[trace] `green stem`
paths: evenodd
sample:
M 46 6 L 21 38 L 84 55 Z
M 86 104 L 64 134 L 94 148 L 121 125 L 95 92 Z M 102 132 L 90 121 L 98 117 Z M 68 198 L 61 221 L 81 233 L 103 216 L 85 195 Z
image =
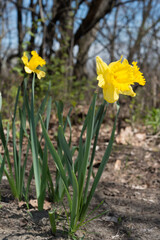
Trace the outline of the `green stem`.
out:
M 35 126 L 34 111 L 34 93 L 35 77 L 35 73 L 34 73 L 32 82 L 32 86 L 31 101 L 31 113 L 30 120 L 31 136 L 31 145 L 33 161 L 33 166 L 35 178 L 36 190 L 37 195 L 37 199 L 39 200 L 40 194 L 40 184 L 41 186 L 40 172 L 38 156 L 37 142 L 37 138 Z

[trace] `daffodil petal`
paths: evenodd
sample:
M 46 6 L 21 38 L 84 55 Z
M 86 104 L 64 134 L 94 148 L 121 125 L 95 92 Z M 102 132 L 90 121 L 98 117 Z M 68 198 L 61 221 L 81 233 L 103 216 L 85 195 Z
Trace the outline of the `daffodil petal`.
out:
M 25 66 L 26 65 L 28 64 L 28 58 L 26 54 L 26 52 L 24 52 L 22 57 L 21 58 Z
M 42 66 L 46 64 L 46 61 L 39 56 L 36 51 L 32 51 L 31 54 L 33 55 L 29 62 L 29 64 L 28 64 L 31 70 L 32 68 L 33 72 L 39 65 Z
M 45 60 L 41 58 L 40 60 L 39 58 L 39 65 L 42 66 L 46 64 L 46 61 Z
M 103 96 L 106 101 L 110 103 L 112 103 L 116 102 L 119 98 L 119 91 L 111 84 L 109 84 L 107 88 L 103 88 Z
M 38 69 L 36 69 L 35 72 L 37 75 L 38 79 L 40 79 L 44 77 L 45 77 L 46 73 L 45 72 Z
M 33 55 L 34 61 L 36 59 L 39 63 L 40 66 L 42 66 L 46 64 L 46 61 L 39 56 L 36 51 L 32 51 L 31 54 Z
M 97 75 L 104 74 L 108 67 L 106 63 L 104 62 L 103 61 L 98 55 L 96 58 Z
M 99 81 L 98 84 L 99 87 L 103 88 L 105 84 L 105 82 L 104 78 L 102 74 L 100 74 L 99 76 L 98 74 L 97 80 Z
M 120 59 L 117 61 L 110 63 L 108 67 L 112 70 L 116 71 L 119 66 L 121 66 L 121 62 L 123 57 L 123 54 Z
M 26 73 L 27 73 L 31 74 L 33 72 L 29 67 L 25 66 L 24 68 Z
M 135 97 L 136 95 L 136 94 L 133 90 L 131 86 L 129 86 L 129 90 L 120 91 L 122 92 L 119 94 L 128 95 L 132 97 Z
M 31 55 L 34 56 L 38 57 L 39 56 L 37 52 L 33 50 L 32 52 L 31 50 Z
M 144 86 L 146 81 L 145 80 L 144 76 L 143 75 L 139 70 L 139 67 L 137 66 L 137 62 L 132 62 L 133 68 L 134 81 L 138 83 L 139 83 L 139 84 Z

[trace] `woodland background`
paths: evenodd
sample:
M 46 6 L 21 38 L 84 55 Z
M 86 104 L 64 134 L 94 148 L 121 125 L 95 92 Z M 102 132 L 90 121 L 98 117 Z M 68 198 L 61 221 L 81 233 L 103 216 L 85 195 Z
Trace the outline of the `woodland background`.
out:
M 89 101 L 92 96 L 93 92 L 97 88 L 95 57 L 98 55 L 109 64 L 111 61 L 115 61 L 119 59 L 121 55 L 128 59 L 129 63 L 136 60 L 146 79 L 146 87 L 141 87 L 135 86 L 134 88 L 137 93 L 137 98 L 122 97 L 124 102 L 130 103 L 128 108 L 134 115 L 141 116 L 146 114 L 146 112 L 153 108 L 157 109 L 160 105 L 160 64 L 160 0 L 0 0 L 0 88 L 3 98 L 3 111 L 8 115 L 12 109 L 18 85 L 21 84 L 24 75 L 21 57 L 24 51 L 30 51 L 35 50 L 48 62 L 44 69 L 47 73 L 46 78 L 36 83 L 36 92 L 39 99 L 43 96 L 51 80 L 51 95 L 56 99 L 61 99 L 75 105 L 81 102 L 85 103 Z
M 82 128 L 82 124 L 94 91 L 97 87 L 95 58 L 98 54 L 108 65 L 112 61 L 117 61 L 122 55 L 131 63 L 136 60 L 140 69 L 144 74 L 146 81 L 146 86 L 133 85 L 137 96 L 133 98 L 124 95 L 120 96 L 120 102 L 121 108 L 117 126 L 118 127 L 111 155 L 104 171 L 90 208 L 95 215 L 95 210 L 102 200 L 104 201 L 103 210 L 109 210 L 107 214 L 89 223 L 86 228 L 86 237 L 91 240 L 112 239 L 124 240 L 135 239 L 144 240 L 159 239 L 160 233 L 160 187 L 160 72 L 160 0 L 0 0 L 0 90 L 3 98 L 2 113 L 4 129 L 8 129 L 6 124 L 13 115 L 13 109 L 18 86 L 22 84 L 24 77 L 24 66 L 21 60 L 24 51 L 36 50 L 47 62 L 43 69 L 47 73 L 45 78 L 36 81 L 35 91 L 36 103 L 39 104 L 44 96 L 50 82 L 53 101 L 60 99 L 64 101 L 65 105 L 71 105 L 76 106 L 73 110 L 71 117 L 73 146 L 77 146 Z M 35 185 L 33 180 L 31 188 L 31 212 L 23 204 L 18 206 L 13 197 L 7 179 L 3 178 L 0 187 L 1 193 L 0 200 L 0 238 L 16 240 L 21 239 L 52 239 L 52 234 L 47 212 L 50 208 L 51 202 L 46 201 L 46 211 L 42 212 L 37 211 L 37 206 L 35 202 Z M 112 121 L 115 116 L 114 105 L 110 104 L 101 130 L 96 149 L 96 157 L 92 169 L 97 172 L 110 137 L 112 126 Z M 56 144 L 58 123 L 55 115 L 56 111 L 53 111 L 50 124 L 49 135 L 54 146 Z M 12 132 L 9 136 L 9 150 L 12 162 L 14 162 L 12 150 L 13 146 Z M 25 176 L 28 177 L 32 162 L 32 158 L 29 154 Z M 49 168 L 55 177 L 55 166 L 52 160 L 48 159 Z M 99 88 L 98 103 L 102 103 L 103 97 Z M 68 114 L 68 106 L 64 107 L 64 116 Z M 62 238 L 61 232 L 55 236 L 57 240 Z M 19 136 L 18 120 L 16 136 Z M 37 132 L 41 133 L 41 128 L 37 128 Z M 70 135 L 69 128 L 66 137 Z M 0 144 L 0 150 L 2 153 L 2 144 Z M 23 148 L 27 147 L 26 141 Z

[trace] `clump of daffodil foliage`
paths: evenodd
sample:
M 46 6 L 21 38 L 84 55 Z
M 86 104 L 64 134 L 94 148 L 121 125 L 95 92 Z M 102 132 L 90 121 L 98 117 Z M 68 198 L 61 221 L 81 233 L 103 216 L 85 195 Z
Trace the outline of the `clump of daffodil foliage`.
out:
M 31 52 L 32 57 L 29 61 L 25 51 L 22 58 L 24 65 L 25 72 L 29 74 L 33 73 L 32 87 L 31 92 L 31 98 L 28 97 L 27 86 L 27 78 L 24 79 L 24 96 L 22 109 L 19 109 L 20 124 L 19 153 L 16 145 L 15 126 L 15 120 L 20 88 L 19 87 L 16 100 L 12 128 L 13 126 L 13 143 L 14 153 L 15 181 L 12 171 L 12 167 L 10 163 L 9 151 L 7 147 L 9 132 L 7 132 L 7 139 L 5 139 L 0 113 L 0 134 L 5 152 L 3 158 L 0 154 L 0 161 L 2 165 L 0 169 L 0 176 L 2 176 L 2 171 L 4 170 L 15 196 L 20 200 L 22 196 L 25 169 L 30 148 L 32 152 L 32 160 L 33 164 L 30 171 L 26 192 L 28 193 L 30 184 L 33 177 L 34 177 L 39 210 L 43 209 L 43 205 L 47 188 L 53 196 L 53 200 L 62 202 L 65 195 L 68 203 L 67 209 L 65 205 L 66 218 L 68 223 L 68 232 L 73 236 L 78 229 L 93 219 L 88 212 L 88 208 L 93 197 L 102 174 L 109 159 L 114 139 L 116 124 L 119 112 L 119 104 L 117 103 L 117 112 L 109 142 L 100 163 L 98 170 L 95 175 L 93 173 L 93 163 L 95 156 L 98 138 L 101 125 L 106 115 L 107 107 L 109 103 L 117 102 L 119 98 L 119 94 L 128 95 L 134 97 L 136 95 L 131 86 L 135 83 L 139 83 L 141 85 L 145 85 L 145 80 L 142 73 L 140 72 L 136 62 L 133 62 L 131 66 L 125 58 L 122 62 L 122 56 L 119 61 L 113 62 L 108 65 L 98 56 L 96 58 L 98 86 L 102 88 L 104 100 L 100 106 L 96 107 L 97 92 L 95 92 L 80 134 L 78 146 L 73 146 L 72 141 L 72 128 L 70 118 L 71 108 L 69 111 L 65 121 L 64 122 L 63 110 L 64 106 L 61 101 L 55 103 L 56 105 L 58 121 L 59 122 L 58 133 L 56 137 L 57 144 L 55 147 L 48 134 L 49 123 L 51 111 L 51 99 L 47 102 L 47 93 L 36 114 L 34 107 L 34 93 L 35 75 L 40 79 L 46 76 L 44 71 L 37 68 L 44 66 L 47 62 L 39 56 L 35 50 Z M 48 151 L 50 152 L 57 170 L 55 188 L 53 182 L 48 163 Z M 49 214 L 52 231 L 56 235 L 56 224 L 58 215 L 55 208 Z M 25 157 L 24 165 L 21 164 L 22 150 L 22 144 L 24 135 L 28 139 L 27 150 Z M 37 126 L 40 121 L 42 129 L 42 134 L 39 138 L 37 131 Z M 68 126 L 70 133 L 69 141 L 65 136 L 65 132 Z M 26 131 L 26 121 L 29 121 L 30 131 Z M 9 173 L 5 165 L 5 157 L 9 167 Z M 48 111 L 44 114 L 45 105 Z M 91 181 L 93 174 L 95 179 Z

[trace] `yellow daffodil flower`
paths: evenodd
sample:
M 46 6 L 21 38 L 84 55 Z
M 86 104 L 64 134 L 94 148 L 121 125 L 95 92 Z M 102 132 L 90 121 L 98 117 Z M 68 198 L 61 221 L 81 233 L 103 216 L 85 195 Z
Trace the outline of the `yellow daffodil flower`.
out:
M 113 103 L 119 99 L 119 94 L 128 95 L 134 97 L 136 94 L 133 90 L 131 86 L 132 85 L 136 82 L 140 84 L 141 85 L 145 85 L 145 80 L 142 73 L 140 72 L 136 62 L 133 62 L 131 66 L 125 58 L 122 63 L 122 55 L 119 61 L 113 62 L 108 65 L 98 56 L 96 58 L 97 73 L 98 77 L 97 78 L 99 87 L 103 88 L 103 95 L 105 100 L 110 103 Z
M 29 62 L 28 59 L 26 52 L 23 53 L 23 57 L 21 58 L 25 66 L 24 68 L 26 73 L 32 74 L 31 73 L 33 72 L 37 74 L 38 79 L 42 79 L 40 78 L 45 77 L 45 72 L 38 69 L 37 68 L 39 65 L 42 66 L 46 64 L 46 61 L 39 56 L 36 51 L 32 51 L 31 54 L 32 56 Z

